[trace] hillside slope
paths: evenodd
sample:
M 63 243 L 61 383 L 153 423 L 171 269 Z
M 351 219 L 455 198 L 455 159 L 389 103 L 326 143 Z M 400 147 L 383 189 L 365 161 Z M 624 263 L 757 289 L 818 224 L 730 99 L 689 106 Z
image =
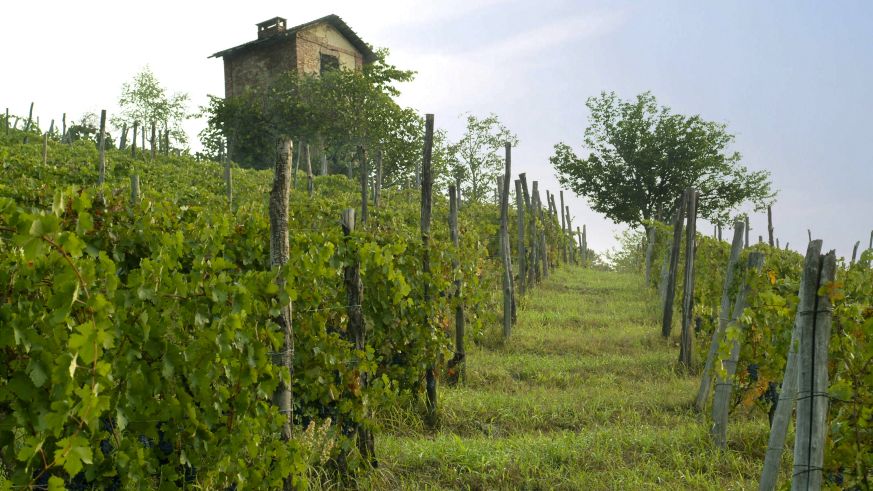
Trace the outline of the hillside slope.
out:
M 505 345 L 496 341 L 469 352 L 469 371 L 465 385 L 442 392 L 442 428 L 434 435 L 394 414 L 392 433 L 379 439 L 382 464 L 379 487 L 410 489 L 755 489 L 768 430 L 765 415 L 737 415 L 730 429 L 729 451 L 719 453 L 709 441 L 708 427 L 691 407 L 699 378 L 676 372 L 676 340 L 662 341 L 657 323 L 657 302 L 638 276 L 573 268 L 561 268 L 523 303 L 513 336 Z

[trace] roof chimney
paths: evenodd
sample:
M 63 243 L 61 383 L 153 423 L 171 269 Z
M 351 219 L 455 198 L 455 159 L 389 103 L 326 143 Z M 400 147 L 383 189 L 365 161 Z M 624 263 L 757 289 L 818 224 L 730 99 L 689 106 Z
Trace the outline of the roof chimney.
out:
M 258 39 L 263 39 L 280 33 L 286 30 L 286 19 L 280 17 L 276 17 L 257 24 L 258 30 Z

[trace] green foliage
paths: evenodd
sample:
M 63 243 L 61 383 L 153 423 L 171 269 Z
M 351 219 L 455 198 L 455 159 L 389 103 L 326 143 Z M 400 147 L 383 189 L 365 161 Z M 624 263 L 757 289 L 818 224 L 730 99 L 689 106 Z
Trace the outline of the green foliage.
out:
M 233 483 L 274 487 L 289 473 L 304 488 L 314 457 L 305 440 L 280 441 L 281 418 L 270 397 L 284 374 L 270 360 L 282 341 L 274 320 L 279 305 L 293 300 L 296 343 L 293 384 L 296 426 L 301 427 L 330 418 L 337 425 L 328 437 L 331 456 L 354 448 L 343 428 L 353 423 L 374 427 L 374 410 L 416 403 L 426 367 L 449 352 L 455 301 L 452 280 L 461 278 L 470 340 L 477 340 L 496 309 L 496 208 L 480 205 L 462 208 L 460 251 L 450 245 L 447 223 L 448 207 L 444 197 L 435 195 L 430 275 L 422 273 L 417 191 L 386 191 L 383 208 L 372 209 L 368 225 L 344 239 L 338 222 L 341 210 L 358 203 L 357 184 L 342 176 L 318 177 L 315 197 L 308 200 L 306 190 L 292 190 L 290 216 L 291 263 L 279 270 L 269 268 L 266 199 L 273 173 L 234 168 L 234 210 L 227 211 L 221 165 L 182 157 L 159 158 L 147 167 L 119 151 L 108 151 L 104 204 L 96 205 L 96 148 L 84 139 L 65 145 L 50 141 L 48 165 L 41 165 L 41 142 L 22 145 L 19 131 L 0 143 L 0 170 L 10 178 L 0 183 L 0 382 L 0 456 L 11 484 L 22 485 L 83 480 L 94 486 L 152 487 L 193 482 L 205 488 L 225 488 Z M 363 307 L 368 339 L 364 350 L 356 350 L 346 331 L 347 310 L 341 269 L 352 261 L 361 263 L 364 288 Z M 130 205 L 128 177 L 140 175 L 142 202 Z M 435 294 L 427 305 L 421 301 L 425 281 Z M 357 383 L 362 372 L 372 381 L 363 388 Z M 286 280 L 284 289 L 275 285 L 279 274 Z M 460 271 L 452 270 L 452 259 L 460 261 Z
M 725 224 L 731 211 L 748 200 L 759 208 L 771 203 L 775 195 L 770 186 L 768 171 L 752 172 L 740 164 L 741 154 L 727 151 L 734 138 L 724 124 L 703 120 L 699 115 L 687 116 L 671 113 L 668 107 L 658 107 L 654 96 L 648 92 L 638 95 L 635 101 L 621 101 L 615 93 L 605 93 L 589 98 L 586 103 L 591 113 L 590 124 L 585 130 L 584 141 L 588 156 L 584 158 L 578 156 L 570 146 L 562 142 L 555 145 L 555 153 L 550 159 L 562 184 L 588 199 L 593 210 L 600 212 L 617 223 L 636 225 L 655 219 L 663 221 L 674 211 L 676 199 L 686 187 L 692 186 L 699 190 L 698 216 Z
M 330 161 L 330 172 L 346 172 L 360 145 L 369 148 L 371 157 L 380 148 L 386 157 L 383 171 L 385 183 L 405 181 L 413 172 L 421 157 L 424 124 L 422 117 L 413 110 L 399 106 L 394 99 L 399 93 L 395 85 L 412 79 L 414 73 L 398 69 L 386 61 L 387 50 L 377 50 L 377 60 L 366 66 L 363 72 L 348 70 L 331 70 L 319 75 L 306 74 L 290 71 L 272 82 L 265 90 L 252 90 L 230 99 L 211 97 L 209 105 L 201 110 L 208 117 L 209 125 L 200 135 L 208 156 L 218 156 L 223 139 L 231 142 L 231 157 L 248 167 L 269 168 L 274 157 L 272 150 L 276 137 L 287 136 L 310 143 L 312 150 Z
M 187 110 L 189 96 L 185 93 L 168 94 L 150 68 L 146 66 L 143 70 L 135 75 L 131 81 L 123 84 L 119 98 L 120 114 L 111 117 L 112 124 L 119 129 L 124 125 L 131 129 L 135 122 L 139 123 L 141 131 L 150 131 L 150 124 L 155 124 L 159 131 L 169 130 L 171 139 L 184 147 L 187 143 L 187 136 L 181 126 L 182 122 L 189 117 Z
M 829 369 L 830 393 L 829 428 L 824 467 L 828 476 L 839 476 L 845 486 L 869 487 L 869 474 L 873 468 L 873 433 L 870 422 L 873 399 L 873 350 L 870 343 L 873 330 L 873 270 L 870 266 L 873 250 L 863 252 L 860 261 L 850 267 L 840 266 L 834 283 L 822 286 L 820 294 L 829 296 L 834 308 L 833 326 L 830 342 Z M 767 409 L 776 402 L 774 390 L 781 384 L 798 303 L 803 257 L 795 252 L 757 244 L 743 251 L 731 290 L 732 298 L 746 280 L 751 288 L 747 303 L 739 324 L 729 326 L 723 343 L 719 346 L 717 370 L 729 355 L 731 341 L 738 338 L 742 343 L 736 378 L 735 406 L 748 411 L 757 407 Z M 698 359 L 704 359 L 709 349 L 708 342 L 717 326 L 725 271 L 730 244 L 699 235 L 695 260 L 694 315 L 702 319 L 702 328 L 698 336 Z M 763 252 L 765 256 L 763 270 L 751 275 L 746 267 L 748 254 L 753 251 Z M 669 241 L 671 228 L 657 223 L 659 241 Z M 670 247 L 661 247 L 654 265 L 659 265 Z M 681 292 L 684 275 L 679 271 L 676 292 Z M 640 260 L 640 254 L 626 253 Z
M 458 177 L 461 179 L 463 200 L 482 202 L 494 194 L 497 187 L 497 178 L 504 175 L 504 147 L 507 142 L 514 147 L 518 145 L 518 138 L 501 123 L 497 115 L 491 114 L 481 119 L 472 114 L 466 114 L 466 123 L 465 132 L 461 139 L 448 147 L 449 159 L 446 176 L 453 180 Z

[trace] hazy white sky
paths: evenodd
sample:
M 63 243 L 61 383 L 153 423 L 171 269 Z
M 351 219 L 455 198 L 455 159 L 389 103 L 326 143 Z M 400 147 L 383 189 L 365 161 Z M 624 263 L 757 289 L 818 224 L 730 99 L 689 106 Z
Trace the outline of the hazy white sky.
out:
M 420 72 L 415 82 L 406 85 L 400 103 L 436 115 L 436 124 L 457 138 L 462 128 L 461 112 L 497 113 L 521 140 L 513 157 L 514 174 L 523 171 L 550 191 L 559 189 L 548 161 L 553 145 L 562 140 L 578 148 L 587 119 L 584 99 L 611 89 L 628 99 L 647 89 L 676 111 L 728 123 L 749 168 L 770 170 L 781 195 L 774 209 L 776 236 L 795 249 L 805 249 L 807 227 L 829 247 L 846 256 L 857 239 L 866 247 L 873 224 L 873 155 L 869 148 L 873 133 L 873 33 L 873 2 L 738 1 L 734 2 L 663 1 L 657 2 L 543 0 L 347 1 L 150 2 L 40 1 L 38 5 L 6 1 L 0 8 L 3 29 L 0 53 L 0 107 L 21 115 L 32 100 L 44 126 L 66 112 L 69 119 L 87 111 L 114 110 L 121 85 L 148 64 L 168 89 L 190 94 L 193 108 L 205 103 L 207 94 L 223 95 L 222 61 L 207 58 L 211 53 L 255 39 L 255 23 L 278 15 L 295 25 L 330 13 L 339 14 L 367 43 L 391 49 L 394 64 Z M 582 199 L 569 199 L 575 224 L 588 223 L 590 245 L 596 249 L 611 247 L 619 227 L 591 212 Z M 765 216 L 754 215 L 751 236 L 766 235 Z M 192 140 L 205 123 L 193 120 L 187 129 Z

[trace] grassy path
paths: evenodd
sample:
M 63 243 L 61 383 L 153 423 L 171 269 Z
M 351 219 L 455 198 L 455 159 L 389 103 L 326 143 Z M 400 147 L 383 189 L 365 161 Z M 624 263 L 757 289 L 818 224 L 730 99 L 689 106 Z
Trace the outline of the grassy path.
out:
M 440 388 L 441 428 L 435 433 L 423 429 L 415 417 L 398 417 L 378 442 L 381 464 L 377 488 L 400 489 L 754 489 L 768 432 L 765 418 L 741 418 L 729 428 L 730 448 L 722 453 L 710 444 L 707 425 L 691 408 L 699 379 L 675 372 L 676 340 L 663 341 L 658 333 L 656 300 L 635 275 L 567 268 L 557 272 L 522 303 L 513 336 L 508 342 L 476 347 L 469 353 L 467 384 L 456 388 Z

